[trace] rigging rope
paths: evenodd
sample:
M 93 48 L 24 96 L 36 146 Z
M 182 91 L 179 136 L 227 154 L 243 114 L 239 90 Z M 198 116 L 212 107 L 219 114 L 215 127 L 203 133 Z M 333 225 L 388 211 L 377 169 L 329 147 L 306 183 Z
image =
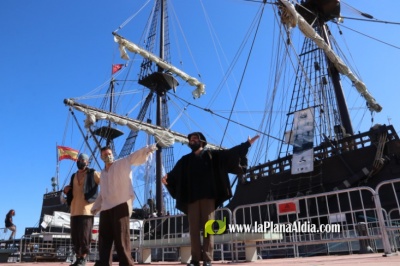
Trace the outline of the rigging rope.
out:
M 369 22 L 381 23 L 385 24 L 400 25 L 400 22 L 385 21 L 381 20 L 374 19 L 374 20 L 369 19 L 365 19 L 357 18 L 347 17 L 341 16 L 341 18 L 346 19 L 362 21 Z
M 223 86 L 225 85 L 228 78 L 232 72 L 234 68 L 234 67 L 239 59 L 239 57 L 243 50 L 247 41 L 250 37 L 253 27 L 254 27 L 258 20 L 256 19 L 261 15 L 257 15 L 260 13 L 262 14 L 263 7 L 261 7 L 257 12 L 257 14 L 251 24 L 250 29 L 246 34 L 242 42 L 239 47 L 238 51 L 235 55 L 229 67 L 215 91 L 209 102 L 208 106 L 210 106 L 214 103 L 222 89 Z
M 342 27 L 352 31 L 369 38 L 371 39 L 379 42 L 394 48 L 396 49 L 400 49 L 400 47 L 383 41 L 368 35 L 358 31 L 350 28 L 343 25 L 340 26 Z
M 121 29 L 127 24 L 139 13 L 143 10 L 146 5 L 147 7 L 147 4 L 152 0 L 148 0 L 139 10 L 125 21 L 115 30 L 115 32 L 119 31 Z
M 317 32 L 313 29 L 311 25 L 307 23 L 301 15 L 297 13 L 294 6 L 286 0 L 280 0 L 281 2 L 290 12 L 296 19 L 299 28 L 303 34 L 314 41 L 320 48 L 324 50 L 326 55 L 340 73 L 346 75 L 354 84 L 357 90 L 365 99 L 368 103 L 368 107 L 372 110 L 379 112 L 383 109 L 376 101 L 368 91 L 364 83 L 356 77 L 337 55 L 333 51 Z
M 187 106 L 192 106 L 194 107 L 205 111 L 220 118 L 241 126 L 242 127 L 249 129 L 257 133 L 258 134 L 272 138 L 281 142 L 283 142 L 283 140 L 279 138 L 272 136 L 266 133 L 259 130 L 243 124 L 231 119 L 229 120 L 228 118 L 218 114 L 208 108 L 204 108 L 189 102 L 182 98 L 174 94 L 170 93 L 170 95 L 174 96 L 175 98 L 179 99 L 187 104 Z
M 249 54 L 248 55 L 244 69 L 238 88 L 236 92 L 235 98 L 227 122 L 222 139 L 221 138 L 220 146 L 222 146 L 223 141 L 229 125 L 229 123 L 231 120 L 232 114 L 236 104 L 239 93 L 242 87 L 242 85 L 247 68 L 249 63 L 250 57 L 252 53 L 253 47 L 254 49 L 255 42 L 260 25 L 261 24 L 262 16 L 264 13 L 264 9 L 265 5 L 263 5 L 258 21 L 257 27 L 255 32 L 254 35 Z

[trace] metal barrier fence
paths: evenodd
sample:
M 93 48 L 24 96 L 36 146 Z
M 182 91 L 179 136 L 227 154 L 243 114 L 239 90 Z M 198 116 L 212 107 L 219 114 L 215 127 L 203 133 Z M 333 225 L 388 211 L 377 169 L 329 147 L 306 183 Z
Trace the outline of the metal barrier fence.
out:
M 323 252 L 329 254 L 329 249 L 333 247 L 332 243 L 341 243 L 357 241 L 359 243 L 373 239 L 380 239 L 384 238 L 379 221 L 379 213 L 382 213 L 380 206 L 376 204 L 380 200 L 376 198 L 374 190 L 368 187 L 357 188 L 301 197 L 290 199 L 243 206 L 236 208 L 233 213 L 235 224 L 250 225 L 261 224 L 265 224 L 270 227 L 264 229 L 276 230 L 282 234 L 281 239 L 258 241 L 254 245 L 262 250 L 266 248 L 270 249 L 291 249 L 295 258 L 301 255 Z M 368 246 L 364 248 L 372 248 Z M 385 252 L 389 252 L 385 248 Z
M 238 261 L 242 260 L 253 261 L 259 258 L 266 258 L 281 255 L 296 257 L 305 255 L 350 253 L 355 252 L 360 253 L 382 251 L 387 255 L 398 250 L 400 246 L 400 178 L 380 183 L 375 190 L 368 187 L 361 187 L 276 201 L 240 206 L 233 211 L 223 208 L 216 210 L 214 228 L 214 259 Z M 176 215 L 147 219 L 143 220 L 142 226 L 131 235 L 132 254 L 136 261 L 142 263 L 149 263 L 153 260 L 166 261 L 180 261 L 186 264 L 190 259 L 190 248 L 189 225 L 186 215 Z M 42 233 L 24 236 L 19 243 L 19 261 L 57 260 L 64 261 L 73 261 L 74 257 L 71 241 L 68 233 Z M 97 241 L 93 241 L 89 260 L 98 260 Z M 216 233 L 223 224 L 227 229 L 221 234 Z
M 217 211 L 215 220 L 226 221 L 227 231 L 221 235 L 215 235 L 215 247 L 224 255 L 220 256 L 232 260 L 244 260 L 253 261 L 260 257 L 268 257 L 271 251 L 284 250 L 287 255 L 296 257 L 304 255 L 349 253 L 356 252 L 360 253 L 382 251 L 387 255 L 397 250 L 399 243 L 400 208 L 396 190 L 400 191 L 394 184 L 400 184 L 400 179 L 384 183 L 393 186 L 393 197 L 396 203 L 390 211 L 383 210 L 379 193 L 368 187 L 361 187 L 277 201 L 241 206 L 237 207 L 232 214 L 226 209 Z M 145 220 L 140 241 L 136 243 L 136 247 L 139 252 L 139 262 L 148 263 L 156 256 L 158 260 L 165 260 L 164 254 L 175 254 L 175 259 L 180 259 L 182 263 L 186 263 L 190 257 L 188 248 L 190 244 L 188 232 L 188 224 L 185 215 L 155 218 Z M 217 245 L 228 245 L 223 248 Z
M 150 263 L 152 259 L 161 260 L 179 260 L 183 263 L 188 263 L 190 260 L 190 248 L 189 225 L 186 215 L 167 216 L 145 219 L 143 222 L 143 226 L 138 240 L 132 242 L 132 246 L 137 252 L 137 258 L 140 263 Z M 231 239 L 224 236 L 222 237 L 214 237 L 215 247 L 216 247 L 215 251 L 219 252 L 223 260 L 228 252 L 232 255 L 233 252 Z M 230 210 L 226 208 L 221 208 L 215 211 L 215 218 L 224 217 L 228 222 L 232 221 L 232 214 Z
M 20 242 L 20 261 L 72 261 L 74 254 L 72 245 L 69 233 L 58 233 L 46 232 L 23 236 Z
M 386 239 L 387 237 L 386 245 L 388 245 L 387 249 L 389 249 L 392 251 L 398 251 L 400 244 L 400 202 L 399 198 L 400 194 L 400 179 L 393 179 L 393 180 L 381 182 L 376 188 L 376 192 L 381 202 L 385 202 L 386 203 L 383 210 L 381 219 L 382 227 L 383 232 L 386 233 Z

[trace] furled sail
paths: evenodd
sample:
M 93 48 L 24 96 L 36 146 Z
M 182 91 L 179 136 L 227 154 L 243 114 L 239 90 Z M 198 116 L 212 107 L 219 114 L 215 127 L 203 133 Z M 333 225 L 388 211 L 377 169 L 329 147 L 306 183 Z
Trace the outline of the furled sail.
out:
M 121 54 L 121 58 L 128 60 L 129 58 L 128 54 L 127 54 L 125 48 L 132 52 L 140 55 L 144 58 L 148 59 L 155 63 L 166 71 L 171 72 L 177 75 L 191 85 L 197 88 L 192 92 L 193 98 L 198 98 L 205 93 L 205 84 L 202 83 L 195 78 L 190 76 L 184 72 L 180 70 L 174 66 L 168 63 L 159 57 L 148 51 L 140 47 L 134 43 L 122 37 L 115 33 L 113 33 L 114 39 L 119 45 L 119 49 Z
M 110 121 L 119 125 L 126 126 L 133 130 L 138 130 L 143 131 L 155 137 L 158 144 L 162 147 L 168 147 L 172 145 L 176 142 L 188 144 L 188 140 L 187 135 L 172 131 L 168 129 L 148 123 L 112 113 L 83 104 L 78 103 L 71 99 L 65 99 L 64 102 L 67 105 L 72 107 L 77 110 L 86 114 L 85 127 L 88 128 L 94 124 L 98 120 L 105 120 Z M 221 147 L 207 142 L 207 149 L 221 149 Z
M 282 13 L 285 18 L 285 20 L 290 27 L 295 27 L 297 24 L 302 33 L 308 38 L 312 39 L 316 43 L 319 48 L 323 49 L 326 55 L 332 62 L 341 74 L 346 75 L 353 83 L 357 90 L 366 100 L 368 104 L 368 108 L 373 111 L 380 112 L 382 109 L 381 105 L 377 103 L 373 96 L 369 93 L 364 83 L 355 76 L 349 68 L 343 61 L 330 47 L 324 40 L 313 28 L 296 10 L 293 4 L 286 0 L 279 0 L 286 8 L 285 12 Z

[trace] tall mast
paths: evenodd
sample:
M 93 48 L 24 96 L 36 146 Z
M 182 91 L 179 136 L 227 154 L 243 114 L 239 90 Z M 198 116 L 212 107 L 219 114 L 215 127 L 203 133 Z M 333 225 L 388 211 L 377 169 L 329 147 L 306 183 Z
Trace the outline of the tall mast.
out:
M 369 109 L 372 111 L 380 112 L 382 108 L 368 91 L 364 83 L 359 79 L 336 53 L 331 47 L 328 27 L 326 21 L 340 17 L 340 1 L 330 1 L 328 6 L 327 1 L 321 0 L 306 0 L 295 6 L 288 0 L 280 0 L 281 5 L 280 8 L 282 22 L 288 30 L 297 25 L 306 38 L 303 44 L 302 54 L 298 56 L 302 58 L 302 65 L 298 70 L 298 77 L 302 77 L 304 72 L 307 71 L 307 80 L 296 79 L 295 88 L 293 92 L 285 133 L 288 137 L 289 143 L 293 125 L 289 119 L 296 111 L 305 109 L 310 107 L 314 109 L 314 115 L 319 134 L 316 134 L 314 139 L 317 146 L 328 139 L 338 139 L 342 138 L 347 134 L 353 134 L 353 130 L 349 113 L 342 89 L 339 73 L 344 75 L 351 80 L 355 88 L 366 101 Z M 290 149 L 288 145 L 286 152 Z
M 112 79 L 110 83 L 110 102 L 109 111 L 112 112 L 114 111 L 114 80 Z M 110 136 L 108 136 L 106 140 L 106 146 L 110 146 L 111 140 Z M 111 121 L 109 121 L 108 126 L 110 129 L 111 127 Z
M 328 65 L 328 69 L 334 89 L 335 94 L 341 120 L 341 124 L 345 131 L 340 133 L 346 133 L 352 135 L 354 133 L 347 105 L 344 95 L 342 85 L 341 85 L 339 72 L 329 58 L 327 58 Z M 322 36 L 326 43 L 331 46 L 328 36 L 327 29 L 327 25 L 323 21 L 320 27 Z
M 163 210 L 162 191 L 162 185 L 161 181 L 162 175 L 162 149 L 160 145 L 157 145 L 158 149 L 156 152 L 156 206 L 159 216 Z M 160 25 L 160 38 L 159 57 L 164 60 L 164 26 L 165 28 L 164 19 L 164 6 L 165 0 L 162 0 L 161 3 L 160 16 L 161 14 Z M 157 104 L 156 125 L 161 127 L 162 115 L 162 95 L 166 91 L 156 90 L 159 92 L 156 97 L 157 99 Z M 161 73 L 163 70 L 159 65 L 157 71 Z
M 169 129 L 170 125 L 168 114 L 168 101 L 167 92 L 171 89 L 175 89 L 179 85 L 174 76 L 179 77 L 190 85 L 196 87 L 192 94 L 194 98 L 198 98 L 205 93 L 205 85 L 195 78 L 189 75 L 178 68 L 170 64 L 168 20 L 167 4 L 167 0 L 156 0 L 147 39 L 146 44 L 144 49 L 132 42 L 113 32 L 115 41 L 119 43 L 121 55 L 121 57 L 125 59 L 129 58 L 126 50 L 139 55 L 143 57 L 138 83 L 148 88 L 149 93 L 139 112 L 137 119 L 143 121 L 149 107 L 153 100 L 156 104 L 156 125 Z M 163 197 L 161 180 L 163 169 L 167 172 L 171 170 L 174 164 L 173 147 L 164 147 L 158 146 L 158 150 L 156 154 L 156 207 L 159 213 L 163 211 Z M 119 156 L 120 157 L 128 155 L 133 149 L 138 132 L 138 128 L 131 131 L 127 138 Z M 159 44 L 158 56 L 154 51 Z
M 172 73 L 167 72 L 158 64 L 156 70 L 152 69 L 154 62 L 146 57 L 142 64 L 142 71 L 140 74 L 139 84 L 149 88 L 150 92 L 148 98 L 149 102 L 155 94 L 156 110 L 156 125 L 167 128 L 169 127 L 168 111 L 166 95 L 167 91 L 178 86 L 178 82 L 172 75 Z M 163 198 L 161 178 L 162 178 L 163 161 L 163 157 L 166 164 L 170 164 L 169 159 L 173 156 L 171 148 L 173 147 L 163 148 L 159 145 L 156 154 L 156 206 L 159 216 L 163 209 Z M 159 54 L 157 60 L 168 62 L 169 53 L 166 41 L 167 27 L 167 20 L 168 16 L 166 11 L 167 7 L 167 0 L 157 0 L 156 5 L 156 12 L 158 9 L 159 15 Z M 153 17 L 152 29 L 152 33 L 149 37 L 148 48 L 152 48 L 155 44 L 154 42 L 156 33 L 157 23 L 158 18 Z M 146 111 L 147 107 L 143 105 L 143 115 Z M 170 168 L 164 165 L 164 166 L 167 172 Z M 163 151 L 165 151 L 166 155 L 163 155 Z M 153 49 L 149 49 L 150 52 Z

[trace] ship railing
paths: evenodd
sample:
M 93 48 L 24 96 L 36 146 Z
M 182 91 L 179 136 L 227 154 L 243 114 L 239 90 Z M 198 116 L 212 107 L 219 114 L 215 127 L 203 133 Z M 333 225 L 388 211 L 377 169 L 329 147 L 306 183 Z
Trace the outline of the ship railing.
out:
M 18 262 L 19 256 L 19 247 L 20 241 L 17 239 L 9 239 L 9 237 L 11 233 L 11 231 L 6 228 L 0 228 L 2 234 L 0 240 L 0 263 L 13 262 Z
M 368 187 L 358 187 L 349 189 L 318 194 L 299 197 L 283 200 L 239 206 L 233 212 L 234 224 L 258 225 L 266 223 L 275 227 L 270 231 L 283 234 L 281 238 L 270 241 L 260 241 L 250 244 L 260 251 L 277 248 L 288 248 L 295 258 L 304 253 L 308 254 L 331 250 L 334 243 L 348 243 L 350 252 L 354 249 L 352 244 L 359 245 L 358 250 L 363 251 L 377 250 L 377 245 L 371 240 L 380 241 L 386 254 L 390 253 L 389 240 L 385 230 L 382 230 L 384 222 L 381 218 L 383 212 L 379 201 L 374 190 Z M 335 231 L 314 231 L 319 229 L 324 228 L 335 228 Z
M 386 139 L 389 141 L 400 140 L 392 125 L 382 125 L 375 129 L 370 129 L 369 131 L 345 137 L 341 139 L 327 139 L 314 148 L 314 156 L 316 165 L 321 160 L 341 154 L 371 146 L 373 142 L 377 142 L 377 136 L 383 132 L 387 133 Z M 251 182 L 258 179 L 285 172 L 286 171 L 290 171 L 292 155 L 289 154 L 285 156 L 272 161 L 257 165 L 248 169 L 246 174 L 244 177 L 243 182 Z
M 7 240 L 12 232 L 6 228 L 0 228 L 0 240 Z

